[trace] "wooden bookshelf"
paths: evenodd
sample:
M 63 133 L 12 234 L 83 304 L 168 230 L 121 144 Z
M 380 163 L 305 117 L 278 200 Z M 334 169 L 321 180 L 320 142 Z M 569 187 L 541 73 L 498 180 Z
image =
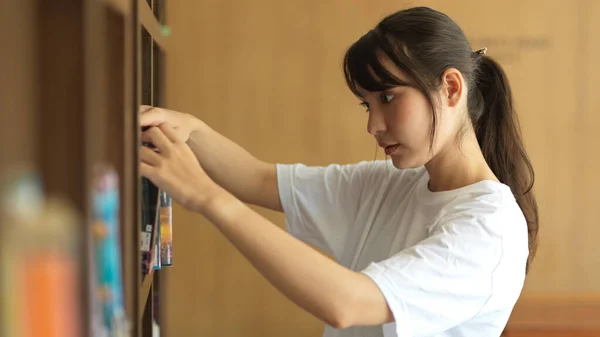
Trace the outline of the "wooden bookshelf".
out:
M 161 105 L 162 59 L 168 52 L 168 39 L 163 28 L 164 12 L 163 1 L 131 0 L 21 0 L 7 2 L 0 12 L 0 28 L 4 52 L 0 54 L 0 112 L 4 122 L 0 136 L 3 145 L 0 164 L 1 175 L 20 167 L 32 168 L 40 175 L 45 196 L 59 196 L 67 199 L 81 219 L 76 235 L 80 244 L 78 306 L 81 317 L 81 336 L 93 336 L 92 313 L 92 287 L 93 253 L 91 237 L 91 204 L 94 170 L 97 165 L 107 165 L 115 170 L 119 179 L 121 262 L 125 313 L 130 325 L 130 337 L 153 337 L 152 319 L 162 324 L 153 314 L 161 311 L 156 300 L 165 284 L 158 269 L 151 275 L 142 275 L 140 247 L 141 213 L 141 187 L 138 167 L 140 139 L 138 108 L 141 103 Z M 0 300 L 0 319 L 6 310 Z M 142 49 L 144 37 L 150 48 Z M 148 90 L 148 96 L 142 99 L 144 90 Z M 4 228 L 0 224 L 0 238 Z M 143 76 L 150 77 L 143 83 Z
M 162 28 L 164 24 L 164 8 L 162 0 L 137 0 L 139 20 L 138 31 L 139 41 L 138 66 L 139 74 L 138 79 L 140 94 L 139 98 L 142 105 L 162 106 L 163 60 L 168 44 L 168 40 Z M 153 337 L 153 321 L 157 322 L 159 326 L 163 327 L 160 331 L 165 331 L 163 322 L 157 315 L 163 310 L 164 306 L 159 306 L 156 300 L 161 292 L 161 286 L 164 282 L 161 272 L 156 270 L 150 275 L 144 275 L 142 284 L 140 288 L 140 311 L 138 316 L 142 337 Z M 157 219 L 161 216 L 156 214 Z M 155 225 L 159 227 L 158 221 Z
M 130 14 L 132 9 L 131 2 L 130 0 L 105 0 L 105 1 L 108 6 L 112 6 L 113 9 L 123 14 L 124 15 L 128 15 Z
M 139 18 L 141 24 L 144 29 L 148 31 L 149 35 L 151 35 L 154 42 L 158 44 L 161 48 L 166 50 L 168 47 L 168 38 L 163 35 L 162 30 L 163 24 L 158 21 L 158 17 L 162 17 L 163 14 L 158 12 L 162 12 L 164 10 L 164 6 L 160 5 L 164 2 L 162 1 L 152 0 L 152 7 L 147 3 L 150 1 L 144 0 L 138 0 Z M 158 10 L 155 13 L 154 9 Z

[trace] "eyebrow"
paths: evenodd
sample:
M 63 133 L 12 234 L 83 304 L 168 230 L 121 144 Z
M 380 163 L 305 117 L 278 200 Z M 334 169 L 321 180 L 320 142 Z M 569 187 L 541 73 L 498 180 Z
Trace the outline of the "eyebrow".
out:
M 414 85 L 409 83 L 409 82 L 402 80 L 400 80 L 399 78 L 398 83 L 394 84 L 394 86 L 404 86 L 413 87 Z
M 393 86 L 391 87 L 412 87 L 416 87 L 412 84 L 403 80 L 398 80 L 398 82 L 393 84 L 388 84 Z M 360 95 L 360 91 L 366 91 L 368 90 L 361 89 L 357 89 L 357 91 L 356 93 L 359 98 L 364 99 L 364 97 L 361 93 Z M 385 90 L 379 91 L 377 92 L 383 92 L 387 90 L 386 88 Z

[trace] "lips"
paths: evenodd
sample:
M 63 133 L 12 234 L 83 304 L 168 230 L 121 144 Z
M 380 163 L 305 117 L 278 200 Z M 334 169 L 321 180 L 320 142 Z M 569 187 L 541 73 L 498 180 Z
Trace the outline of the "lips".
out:
M 394 145 L 389 145 L 384 147 L 386 155 L 391 155 L 396 151 L 399 146 L 399 144 L 392 144 Z

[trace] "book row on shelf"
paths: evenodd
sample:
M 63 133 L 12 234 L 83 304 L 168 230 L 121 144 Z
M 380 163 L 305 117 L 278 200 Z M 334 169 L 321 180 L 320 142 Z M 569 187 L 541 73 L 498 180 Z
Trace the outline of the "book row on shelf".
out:
M 129 336 L 131 324 L 138 318 L 125 316 L 123 291 L 119 183 L 117 174 L 111 167 L 98 166 L 92 179 L 89 198 L 91 219 L 87 220 L 67 202 L 57 197 L 44 195 L 40 174 L 32 170 L 19 169 L 1 183 L 0 200 L 0 212 L 2 219 L 0 230 L 0 336 L 15 337 L 82 337 L 84 327 L 89 327 L 94 337 L 112 337 Z M 151 275 L 153 271 L 172 265 L 172 199 L 146 179 L 142 178 L 141 272 L 143 276 Z M 83 301 L 81 296 L 86 296 L 90 301 Z M 82 310 L 86 302 L 89 310 Z M 84 313 L 89 313 L 89 317 L 83 317 Z M 157 297 L 157 293 L 148 295 Z

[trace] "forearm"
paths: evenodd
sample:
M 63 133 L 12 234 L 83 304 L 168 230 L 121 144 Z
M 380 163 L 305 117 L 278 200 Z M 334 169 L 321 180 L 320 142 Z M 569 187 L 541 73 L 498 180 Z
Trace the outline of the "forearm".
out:
M 366 291 L 367 295 L 372 291 L 378 292 L 377 288 L 366 276 L 343 267 L 285 232 L 228 194 L 221 193 L 213 201 L 203 207 L 202 212 L 255 267 L 265 278 L 287 297 L 299 306 L 330 325 L 338 328 L 347 326 L 357 321 L 352 313 L 359 304 L 357 300 L 365 297 L 360 293 Z
M 239 145 L 220 134 L 201 121 L 199 126 L 189 137 L 188 144 L 211 179 L 244 202 L 255 204 L 275 210 L 282 210 L 277 191 L 275 165 L 260 161 Z

